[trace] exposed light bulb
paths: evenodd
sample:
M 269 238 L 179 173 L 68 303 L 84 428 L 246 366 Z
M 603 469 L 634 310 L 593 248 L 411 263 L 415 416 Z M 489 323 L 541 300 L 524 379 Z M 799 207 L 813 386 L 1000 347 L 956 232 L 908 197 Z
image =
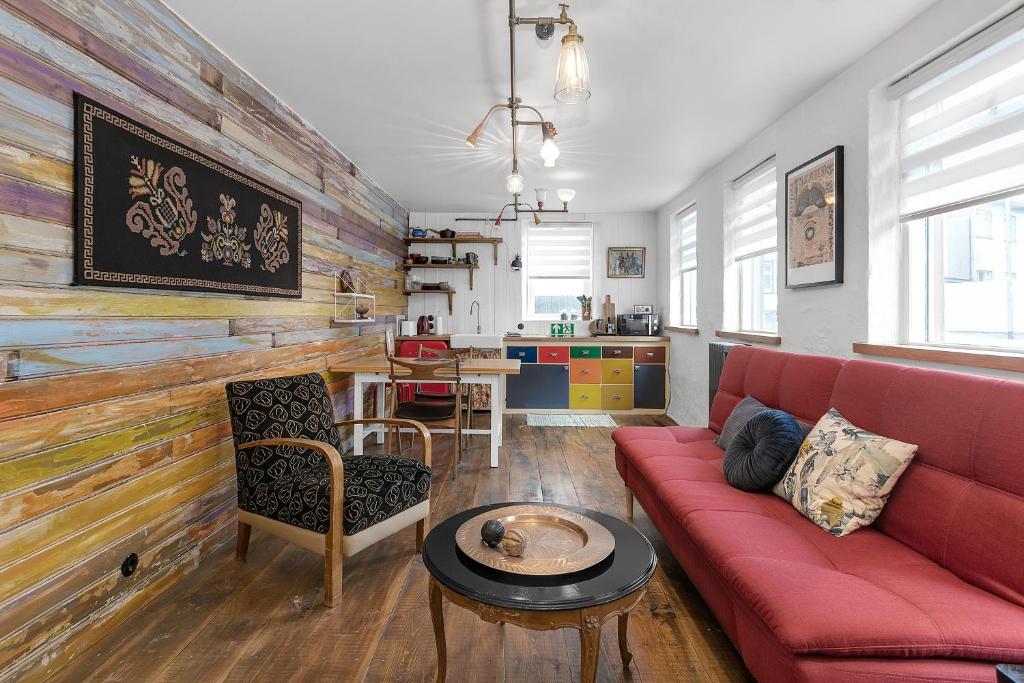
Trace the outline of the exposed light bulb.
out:
M 559 157 L 560 151 L 557 145 L 551 137 L 545 139 L 540 150 L 540 155 L 544 162 L 544 167 L 554 167 L 556 159 Z
M 566 204 L 572 201 L 576 194 L 575 190 L 566 188 L 562 188 L 557 190 L 557 195 L 560 201 Z
M 556 73 L 556 81 L 554 97 L 557 101 L 569 104 L 574 104 L 585 101 L 590 98 L 589 68 L 588 61 L 583 46 L 583 37 L 577 34 L 575 24 L 570 24 L 568 33 L 561 40 L 561 52 Z
M 523 177 L 518 172 L 514 172 L 506 177 L 506 189 L 511 194 L 518 194 L 522 192 L 524 185 Z

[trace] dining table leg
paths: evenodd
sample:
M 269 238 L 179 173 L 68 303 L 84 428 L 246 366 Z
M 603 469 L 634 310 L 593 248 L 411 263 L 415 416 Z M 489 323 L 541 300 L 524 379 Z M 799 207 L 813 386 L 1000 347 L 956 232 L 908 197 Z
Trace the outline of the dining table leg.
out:
M 378 376 L 376 378 L 379 382 L 375 396 L 375 412 L 377 417 L 387 417 L 385 405 L 385 396 L 388 386 L 385 380 Z M 376 433 L 376 444 L 384 444 L 385 431 L 382 426 Z M 399 450 L 401 447 L 401 443 L 399 440 Z M 356 395 L 361 397 L 361 394 Z
M 504 394 L 500 392 L 501 380 L 499 375 L 487 376 L 487 383 L 491 388 L 490 423 L 490 431 L 489 435 L 490 445 L 490 467 L 495 468 L 499 467 L 499 451 L 502 441 L 502 425 Z
M 363 411 L 363 403 L 362 399 L 364 386 L 364 378 L 363 374 L 358 372 L 354 374 L 353 383 L 353 419 L 358 421 L 364 418 Z M 353 455 L 358 456 L 363 455 L 364 426 L 358 423 L 353 426 Z

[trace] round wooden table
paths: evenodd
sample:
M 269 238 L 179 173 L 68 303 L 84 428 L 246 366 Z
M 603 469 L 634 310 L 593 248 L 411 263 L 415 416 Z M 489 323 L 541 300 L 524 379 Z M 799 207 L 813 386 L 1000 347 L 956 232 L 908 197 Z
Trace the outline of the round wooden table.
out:
M 553 576 L 527 576 L 491 569 L 467 557 L 456 545 L 455 533 L 463 522 L 485 511 L 518 503 L 498 503 L 468 510 L 453 516 L 431 529 L 423 545 L 422 558 L 430 575 L 429 600 L 437 650 L 437 681 L 444 681 L 447 669 L 442 597 L 490 622 L 511 624 L 535 630 L 574 628 L 581 632 L 581 682 L 590 683 L 596 679 L 601 627 L 612 616 L 618 616 L 618 639 L 623 665 L 627 667 L 632 657 L 627 642 L 628 614 L 642 598 L 658 564 L 654 550 L 644 535 L 622 520 L 595 511 L 567 506 L 560 506 L 591 518 L 609 530 L 615 538 L 615 549 L 609 557 L 591 568 L 575 573 Z

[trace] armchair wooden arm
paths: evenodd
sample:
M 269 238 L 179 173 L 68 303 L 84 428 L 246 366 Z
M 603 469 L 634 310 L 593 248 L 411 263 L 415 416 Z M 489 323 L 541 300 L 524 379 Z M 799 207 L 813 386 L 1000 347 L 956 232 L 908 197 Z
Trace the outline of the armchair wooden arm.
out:
M 272 438 L 252 441 L 238 446 L 239 451 L 261 446 L 291 446 L 315 451 L 323 455 L 327 462 L 330 476 L 331 494 L 330 524 L 325 539 L 325 604 L 330 608 L 341 595 L 341 560 L 343 528 L 344 474 L 343 460 L 337 450 L 328 443 L 302 438 Z M 244 546 L 248 544 L 247 531 Z M 240 548 L 243 541 L 239 540 Z
M 423 457 L 424 463 L 427 467 L 431 467 L 432 445 L 432 441 L 431 436 L 425 425 L 419 422 L 412 420 L 397 418 L 367 418 L 356 420 L 354 419 L 341 421 L 335 424 L 340 427 L 361 424 L 384 424 L 402 427 L 407 427 L 415 429 L 419 434 L 423 442 Z

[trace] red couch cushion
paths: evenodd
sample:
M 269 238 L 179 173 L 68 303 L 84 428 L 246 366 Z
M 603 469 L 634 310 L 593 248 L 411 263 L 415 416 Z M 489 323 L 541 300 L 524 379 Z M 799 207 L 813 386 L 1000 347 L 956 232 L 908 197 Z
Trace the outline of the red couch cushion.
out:
M 920 446 L 914 461 L 904 474 L 874 526 L 878 530 L 907 545 L 971 583 L 1024 607 L 1024 422 L 1024 383 L 868 361 L 850 360 L 839 374 L 833 397 L 834 407 L 859 427 Z

